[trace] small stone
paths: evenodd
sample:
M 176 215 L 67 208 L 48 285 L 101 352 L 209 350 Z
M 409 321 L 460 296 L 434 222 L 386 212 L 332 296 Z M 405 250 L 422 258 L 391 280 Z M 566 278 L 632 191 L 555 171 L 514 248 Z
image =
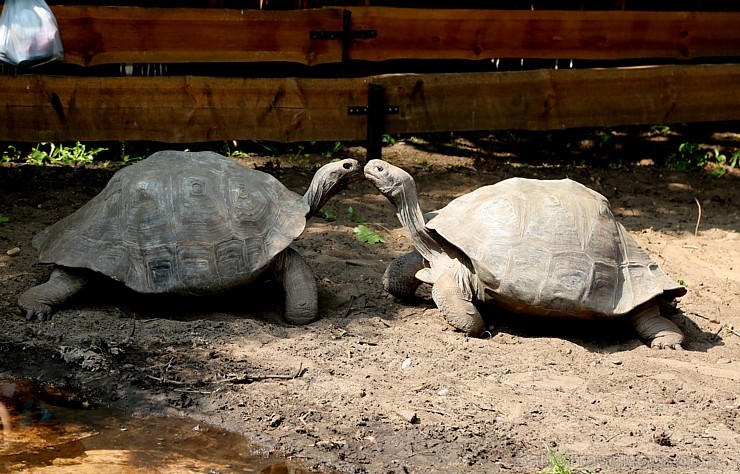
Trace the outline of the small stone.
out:
M 613 359 L 611 362 L 615 365 L 621 365 L 623 363 L 622 360 L 618 359 Z
M 276 414 L 271 418 L 269 422 L 269 426 L 275 428 L 277 427 L 283 422 L 284 418 L 283 416 Z
M 21 249 L 18 247 L 14 247 L 14 248 L 7 250 L 6 254 L 11 257 L 15 257 L 17 256 L 21 253 Z
M 413 424 L 415 424 L 419 422 L 419 420 L 415 411 L 411 410 L 399 410 L 397 414 L 407 422 Z
M 437 394 L 438 396 L 445 397 L 449 395 L 449 390 L 445 388 L 441 389 L 437 392 Z

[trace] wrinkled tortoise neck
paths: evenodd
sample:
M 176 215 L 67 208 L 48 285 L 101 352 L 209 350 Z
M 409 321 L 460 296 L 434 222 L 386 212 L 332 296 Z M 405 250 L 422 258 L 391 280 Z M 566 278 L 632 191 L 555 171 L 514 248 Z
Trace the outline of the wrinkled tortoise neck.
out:
M 440 255 L 445 253 L 441 245 L 432 237 L 431 233 L 427 230 L 423 214 L 418 202 L 417 191 L 413 180 L 410 178 L 402 181 L 400 191 L 396 192 L 393 196 L 388 198 L 397 206 L 397 217 L 411 239 L 414 246 L 427 261 L 435 261 Z
M 307 219 L 314 215 L 325 205 L 327 201 L 344 187 L 335 179 L 331 177 L 330 171 L 322 168 L 316 173 L 303 197 L 304 202 L 308 203 L 309 210 L 306 216 Z

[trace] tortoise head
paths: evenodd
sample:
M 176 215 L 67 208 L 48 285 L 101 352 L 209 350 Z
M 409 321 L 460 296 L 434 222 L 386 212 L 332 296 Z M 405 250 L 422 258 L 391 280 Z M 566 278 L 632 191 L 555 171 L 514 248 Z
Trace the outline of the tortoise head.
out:
M 310 205 L 309 217 L 316 213 L 334 195 L 351 184 L 362 179 L 362 167 L 355 159 L 345 159 L 344 160 L 331 162 L 323 166 L 316 172 L 309 188 L 304 195 L 304 200 Z
M 415 192 L 415 185 L 412 177 L 406 172 L 400 168 L 378 159 L 368 161 L 364 168 L 365 176 L 378 190 L 382 194 L 392 202 L 397 203 L 400 198 L 406 193 L 410 191 Z

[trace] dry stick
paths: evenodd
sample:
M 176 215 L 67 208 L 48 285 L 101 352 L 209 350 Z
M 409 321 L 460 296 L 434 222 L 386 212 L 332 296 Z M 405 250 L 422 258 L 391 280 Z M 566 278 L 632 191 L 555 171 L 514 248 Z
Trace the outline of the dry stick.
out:
M 698 199 L 696 197 L 694 198 L 698 208 L 698 216 L 695 228 L 695 233 L 693 235 L 698 236 L 699 227 L 702 215 L 702 208 L 700 203 Z
M 352 308 L 352 306 L 357 297 L 354 295 L 352 295 L 349 302 L 346 310 L 343 316 L 343 318 L 347 318 L 349 315 Z
M 710 322 L 713 322 L 722 324 L 720 328 L 715 334 L 715 336 L 719 334 L 723 329 L 739 337 L 740 337 L 740 333 L 731 328 L 726 324 L 712 319 L 695 312 L 690 312 L 686 314 L 688 314 L 696 316 L 706 320 Z
M 136 326 L 136 313 L 133 314 L 131 333 L 130 331 L 130 333 L 128 337 L 130 341 L 133 337 L 135 332 Z
M 213 391 L 204 391 L 196 390 L 180 389 L 176 388 L 172 390 L 175 392 L 184 393 L 191 393 L 207 395 L 212 394 L 215 392 Z
M 231 377 L 221 380 L 215 383 L 249 383 L 257 381 L 272 379 L 289 380 L 301 377 L 305 371 L 301 364 L 297 372 L 292 375 L 273 374 L 263 375 L 252 375 L 246 374 L 242 376 L 237 376 Z
M 445 412 L 440 410 L 432 409 L 421 407 L 411 407 L 412 409 L 426 411 L 431 413 L 438 414 L 444 416 L 449 416 L 449 414 Z
M 147 374 L 143 374 L 147 377 L 161 383 L 164 383 L 176 385 L 187 385 L 189 382 L 178 381 L 176 380 L 167 379 L 163 377 L 155 377 Z

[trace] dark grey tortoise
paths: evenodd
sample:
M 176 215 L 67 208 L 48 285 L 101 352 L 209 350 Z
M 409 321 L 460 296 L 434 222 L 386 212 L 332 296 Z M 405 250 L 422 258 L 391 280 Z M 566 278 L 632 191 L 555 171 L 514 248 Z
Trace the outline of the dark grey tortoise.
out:
M 317 171 L 306 193 L 302 196 L 289 190 L 270 174 L 248 168 L 214 152 L 161 151 L 138 163 L 118 171 L 101 192 L 77 211 L 39 233 L 32 243 L 40 251 L 40 262 L 56 264 L 48 281 L 28 289 L 17 302 L 28 319 L 48 319 L 55 307 L 79 291 L 97 273 L 121 282 L 139 293 L 203 295 L 222 291 L 250 283 L 266 272 L 282 283 L 285 291 L 285 319 L 296 325 L 316 320 L 318 313 L 316 281 L 307 263 L 290 245 L 304 231 L 306 220 L 317 212 L 328 199 L 351 183 L 362 178 L 362 168 L 356 160 L 348 159 L 327 164 Z
M 659 313 L 659 302 L 685 295 L 686 289 L 669 278 L 615 219 L 604 196 L 572 180 L 541 180 L 514 178 L 483 187 L 455 199 L 442 209 L 424 216 L 419 206 L 414 179 L 402 169 L 380 160 L 370 160 L 365 167 L 365 176 L 396 206 L 398 218 L 409 235 L 416 250 L 393 261 L 384 275 L 384 286 L 391 294 L 401 297 L 412 296 L 422 282 L 431 284 L 433 299 L 448 322 L 456 328 L 470 335 L 481 335 L 486 326 L 473 302 L 484 302 L 514 313 L 538 316 L 562 316 L 593 319 L 629 317 L 639 335 L 653 347 L 680 349 L 684 336 L 678 327 Z

